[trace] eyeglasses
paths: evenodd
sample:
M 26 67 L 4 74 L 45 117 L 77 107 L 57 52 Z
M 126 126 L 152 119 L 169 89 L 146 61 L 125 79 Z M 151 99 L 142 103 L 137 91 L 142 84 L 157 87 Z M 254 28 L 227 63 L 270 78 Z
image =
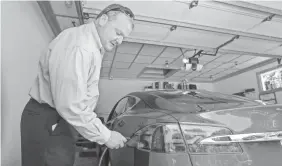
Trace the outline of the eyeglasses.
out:
M 104 14 L 106 14 L 111 11 L 119 11 L 125 14 L 131 18 L 134 19 L 135 16 L 132 11 L 128 8 L 121 5 L 115 4 L 111 4 L 113 5 L 110 5 L 107 7 L 102 11 L 101 12 L 97 17 L 98 18 Z

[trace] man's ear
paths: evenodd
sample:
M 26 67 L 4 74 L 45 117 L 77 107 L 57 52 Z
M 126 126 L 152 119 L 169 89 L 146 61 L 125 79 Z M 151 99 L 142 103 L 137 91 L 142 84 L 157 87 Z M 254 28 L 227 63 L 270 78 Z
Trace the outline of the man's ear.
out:
M 103 27 L 108 21 L 109 18 L 108 17 L 106 14 L 103 14 L 98 20 L 98 22 L 99 26 Z

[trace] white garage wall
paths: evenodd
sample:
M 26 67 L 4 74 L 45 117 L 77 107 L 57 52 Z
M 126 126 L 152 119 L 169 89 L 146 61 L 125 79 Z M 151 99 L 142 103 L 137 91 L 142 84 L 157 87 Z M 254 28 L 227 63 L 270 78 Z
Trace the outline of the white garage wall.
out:
M 37 65 L 40 55 L 45 52 L 43 51 L 52 37 L 52 33 L 47 27 L 45 23 L 40 15 L 41 13 L 36 1 L 32 2 L 6 1 L 1 3 L 1 27 L 2 67 L 2 126 L 2 166 L 20 166 L 21 162 L 20 120 L 22 111 L 29 98 L 28 92 L 35 78 L 37 69 Z
M 259 94 L 259 90 L 256 73 L 273 67 L 278 65 L 278 63 L 276 62 L 265 66 L 263 66 L 254 70 L 249 71 L 241 74 L 219 82 L 215 83 L 214 84 L 215 91 L 225 93 L 230 94 L 243 91 L 245 89 L 251 88 L 255 88 L 256 92 L 256 99 L 259 99 L 258 94 Z M 280 91 L 281 92 L 276 92 L 277 101 L 278 103 L 282 103 L 282 92 Z
M 109 113 L 117 101 L 122 97 L 128 94 L 129 93 L 136 91 L 141 91 L 143 90 L 145 86 L 151 85 L 153 81 L 146 81 L 134 80 L 136 81 L 130 80 L 115 80 L 101 79 L 99 84 L 100 94 L 100 98 L 97 106 L 96 111 L 99 115 L 103 117 L 107 117 Z M 214 89 L 213 84 L 209 83 L 194 83 L 196 84 L 198 89 L 203 89 L 211 91 L 215 90 Z

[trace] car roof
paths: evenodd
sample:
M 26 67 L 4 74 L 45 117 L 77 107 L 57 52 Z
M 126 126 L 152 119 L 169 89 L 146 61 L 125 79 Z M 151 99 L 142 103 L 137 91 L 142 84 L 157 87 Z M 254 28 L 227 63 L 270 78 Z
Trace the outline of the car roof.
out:
M 211 95 L 219 97 L 226 97 L 239 99 L 246 100 L 250 100 L 246 98 L 232 95 L 224 94 L 217 92 L 213 92 L 205 90 L 177 90 L 173 89 L 171 90 L 159 90 L 145 91 L 133 92 L 128 94 L 128 95 L 132 95 L 137 97 L 142 98 L 149 96 L 156 96 L 162 98 L 166 98 L 163 96 L 169 95 L 173 97 L 175 96 L 175 97 L 180 95 L 182 94 L 193 93 L 198 93 Z
M 233 95 L 224 94 L 217 92 L 213 92 L 205 90 L 155 90 L 151 91 L 145 91 L 133 92 L 127 95 L 135 96 L 141 99 L 147 103 L 148 104 L 153 106 L 154 107 L 156 99 L 157 98 L 159 98 L 175 104 L 169 104 L 169 110 L 173 111 L 179 110 L 179 103 L 173 103 L 176 102 L 172 99 L 179 98 L 181 101 L 183 96 L 188 103 L 197 105 L 203 102 L 203 103 L 208 102 L 216 102 L 221 101 L 226 103 L 233 102 L 249 102 L 254 103 L 254 101 L 244 97 L 241 97 Z M 200 97 L 203 96 L 205 97 Z

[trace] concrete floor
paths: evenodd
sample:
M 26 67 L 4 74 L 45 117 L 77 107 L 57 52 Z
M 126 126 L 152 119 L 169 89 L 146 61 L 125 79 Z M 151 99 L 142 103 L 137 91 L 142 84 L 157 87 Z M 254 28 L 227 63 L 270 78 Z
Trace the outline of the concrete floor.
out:
M 80 158 L 82 157 L 76 157 L 75 163 L 74 166 L 98 166 L 98 161 L 96 157 L 95 158 L 91 157 L 86 157 Z

